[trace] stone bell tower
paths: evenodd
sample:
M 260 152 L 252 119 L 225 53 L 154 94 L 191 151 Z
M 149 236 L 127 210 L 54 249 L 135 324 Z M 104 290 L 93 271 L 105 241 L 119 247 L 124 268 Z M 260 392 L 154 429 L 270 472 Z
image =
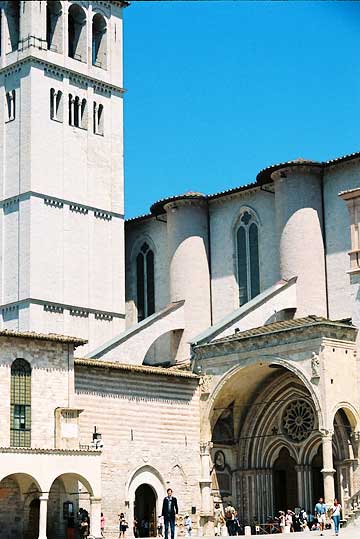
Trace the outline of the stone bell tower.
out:
M 64 333 L 87 338 L 92 348 L 120 333 L 124 326 L 123 139 L 122 9 L 128 4 L 118 1 L 5 1 L 1 2 L 1 44 L 0 77 L 1 99 L 0 115 L 1 193 L 0 307 L 2 328 L 27 331 Z

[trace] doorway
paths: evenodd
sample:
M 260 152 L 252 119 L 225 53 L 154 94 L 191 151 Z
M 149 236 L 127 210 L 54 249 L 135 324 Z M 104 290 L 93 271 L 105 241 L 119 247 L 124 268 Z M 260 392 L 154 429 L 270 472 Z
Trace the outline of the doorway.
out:
M 134 507 L 134 517 L 138 523 L 139 537 L 156 537 L 157 535 L 156 495 L 152 487 L 147 484 L 142 484 L 136 489 Z
M 29 516 L 27 529 L 25 533 L 25 539 L 37 539 L 39 534 L 39 523 L 40 503 L 40 499 L 35 499 L 30 502 L 29 508 Z
M 281 511 L 279 510 L 285 511 L 288 509 L 293 509 L 298 506 L 297 474 L 295 469 L 296 463 L 294 459 L 290 456 L 289 452 L 285 447 L 280 451 L 279 455 L 274 464 L 273 471 L 274 483 L 274 507 L 276 512 Z
M 314 457 L 311 464 L 312 480 L 312 496 L 313 494 L 312 503 L 313 508 L 315 504 L 319 499 L 320 497 L 324 497 L 323 476 L 320 470 L 323 468 L 322 449 L 320 445 L 317 453 Z

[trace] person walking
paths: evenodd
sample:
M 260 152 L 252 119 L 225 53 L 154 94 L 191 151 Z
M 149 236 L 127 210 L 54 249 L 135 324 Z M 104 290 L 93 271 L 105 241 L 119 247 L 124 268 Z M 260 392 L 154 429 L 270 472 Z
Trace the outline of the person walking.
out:
M 171 488 L 167 488 L 167 496 L 163 499 L 162 511 L 161 515 L 164 517 L 165 539 L 168 539 L 168 530 L 170 525 L 171 535 L 171 539 L 175 539 L 175 519 L 178 512 L 178 506 L 177 499 L 173 496 L 173 492 Z
M 321 497 L 315 506 L 314 512 L 319 524 L 320 528 L 320 535 L 323 535 L 323 532 L 325 528 L 326 520 L 327 507 L 325 503 L 324 504 L 324 499 Z
M 185 526 L 185 536 L 187 537 L 191 537 L 192 527 L 192 521 L 190 516 L 189 513 L 186 513 L 185 516 L 184 524 Z
M 125 517 L 124 513 L 120 513 L 119 518 L 119 538 L 125 539 L 125 534 L 128 527 L 128 524 L 125 518 Z
M 101 536 L 104 537 L 105 522 L 105 518 L 103 514 L 103 512 L 101 512 L 100 524 L 101 532 Z
M 332 518 L 334 522 L 335 534 L 335 535 L 339 535 L 339 530 L 341 514 L 341 506 L 336 498 L 334 500 L 334 504 L 332 508 Z
M 215 536 L 221 536 L 222 534 L 221 529 L 224 524 L 225 524 L 225 520 L 222 509 L 221 509 L 220 505 L 217 501 L 215 504 L 214 515 L 214 520 Z
M 161 515 L 158 516 L 157 529 L 157 536 L 159 537 L 163 537 L 164 517 Z
M 225 509 L 226 526 L 228 531 L 228 535 L 230 536 L 234 536 L 235 534 L 235 509 L 230 503 Z

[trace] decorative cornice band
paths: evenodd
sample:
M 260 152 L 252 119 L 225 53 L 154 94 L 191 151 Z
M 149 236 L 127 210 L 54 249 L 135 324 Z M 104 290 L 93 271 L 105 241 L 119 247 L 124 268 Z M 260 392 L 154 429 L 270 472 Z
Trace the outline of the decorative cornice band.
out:
M 102 88 L 109 91 L 118 93 L 123 96 L 127 91 L 121 87 L 96 78 L 86 74 L 82 74 L 67 67 L 61 66 L 29 54 L 28 56 L 20 59 L 16 59 L 13 63 L 3 68 L 0 68 L 0 75 L 4 75 L 7 76 L 8 74 L 20 71 L 20 67 L 29 63 L 38 64 L 38 65 L 47 67 L 56 71 L 56 73 L 66 75 L 70 78 L 75 78 L 86 83 L 90 82 L 94 86 L 100 89 Z
M 43 306 L 45 311 L 53 313 L 61 313 L 65 310 L 68 310 L 72 316 L 86 317 L 90 314 L 94 314 L 95 318 L 99 320 L 109 321 L 115 318 L 125 319 L 125 314 L 118 312 L 101 310 L 92 308 L 61 303 L 33 298 L 25 298 L 20 300 L 0 305 L 0 309 L 4 312 L 21 308 L 28 306 L 23 304 L 35 304 Z
M 65 205 L 69 206 L 71 211 L 74 211 L 85 215 L 90 211 L 94 212 L 95 217 L 99 217 L 110 221 L 112 217 L 122 219 L 124 219 L 124 214 L 119 213 L 104 209 L 83 204 L 54 196 L 32 191 L 28 191 L 2 200 L 0 200 L 0 207 L 7 207 L 12 204 L 23 200 L 27 200 L 32 197 L 43 199 L 45 204 L 60 208 Z

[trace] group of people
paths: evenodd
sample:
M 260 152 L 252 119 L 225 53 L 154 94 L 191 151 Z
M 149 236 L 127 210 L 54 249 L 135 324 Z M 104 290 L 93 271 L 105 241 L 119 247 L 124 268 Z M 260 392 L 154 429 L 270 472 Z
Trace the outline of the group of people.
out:
M 319 531 L 322 536 L 325 529 L 331 528 L 331 520 L 333 524 L 335 535 L 339 535 L 341 516 L 341 506 L 337 499 L 334 499 L 334 503 L 330 505 L 326 505 L 322 497 L 316 504 L 313 513 L 304 509 L 293 511 L 289 509 L 285 512 L 280 510 L 278 516 L 273 518 L 269 517 L 267 524 L 270 525 L 270 533 L 282 533 L 286 531 L 294 532 L 307 531 Z
M 280 533 L 289 532 L 312 531 L 318 530 L 322 536 L 324 530 L 332 527 L 331 524 L 332 521 L 335 535 L 339 534 L 340 523 L 341 519 L 341 506 L 337 499 L 330 505 L 325 504 L 322 497 L 316 504 L 313 513 L 299 508 L 294 510 L 280 511 L 276 517 L 269 517 L 265 525 L 267 533 Z M 222 527 L 226 525 L 228 536 L 244 535 L 244 525 L 241 521 L 238 513 L 231 503 L 227 505 L 223 513 L 220 503 L 215 503 L 214 516 L 215 536 L 223 536 Z M 253 527 L 252 533 L 256 533 L 256 524 L 254 522 Z

